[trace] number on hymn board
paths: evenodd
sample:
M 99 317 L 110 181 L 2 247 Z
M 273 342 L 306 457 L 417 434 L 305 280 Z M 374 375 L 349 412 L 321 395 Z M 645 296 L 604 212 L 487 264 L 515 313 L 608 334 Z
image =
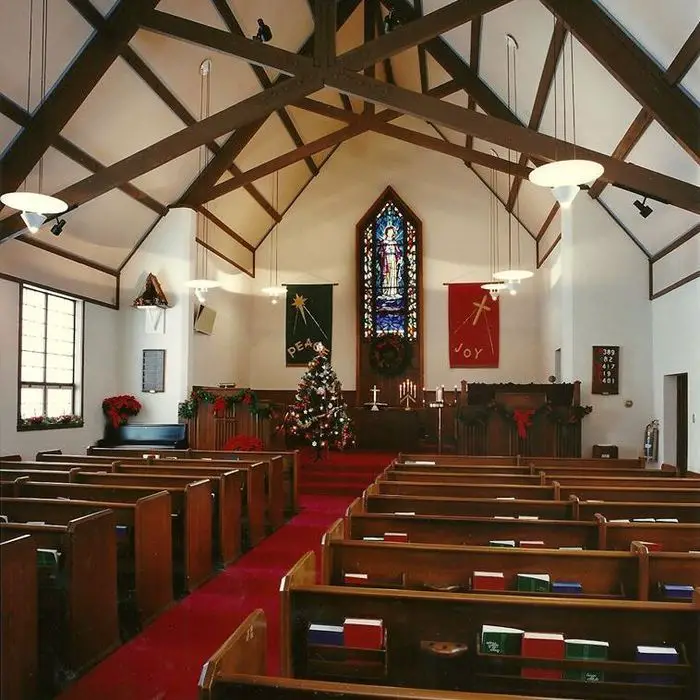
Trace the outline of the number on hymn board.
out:
M 605 394 L 607 395 L 619 393 L 619 368 L 620 350 L 619 346 L 593 346 L 592 389 L 592 394 Z

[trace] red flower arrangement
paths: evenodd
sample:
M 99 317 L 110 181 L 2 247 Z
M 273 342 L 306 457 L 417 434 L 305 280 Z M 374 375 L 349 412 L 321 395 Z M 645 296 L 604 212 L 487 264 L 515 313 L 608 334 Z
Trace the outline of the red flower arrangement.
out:
M 116 428 L 126 423 L 129 416 L 134 416 L 138 414 L 142 407 L 141 403 L 132 395 L 120 395 L 106 398 L 102 401 L 102 409 L 104 414 L 108 419 L 113 427 Z
M 227 440 L 223 446 L 223 450 L 228 451 L 264 451 L 264 446 L 263 441 L 256 437 L 248 435 L 237 435 Z
M 224 396 L 217 396 L 214 401 L 213 406 L 213 414 L 217 417 L 225 412 L 226 408 L 226 402 Z

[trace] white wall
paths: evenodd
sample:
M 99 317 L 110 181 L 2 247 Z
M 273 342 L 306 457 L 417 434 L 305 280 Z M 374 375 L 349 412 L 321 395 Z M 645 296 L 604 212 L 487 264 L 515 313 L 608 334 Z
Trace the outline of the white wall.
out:
M 116 375 L 119 359 L 119 340 L 116 323 L 118 312 L 85 302 L 84 331 L 84 371 L 83 382 L 84 428 L 78 428 L 17 432 L 18 331 L 19 323 L 19 284 L 0 279 L 0 317 L 3 321 L 3 332 L 0 337 L 0 454 L 20 453 L 25 459 L 32 458 L 39 450 L 59 448 L 69 453 L 84 452 L 86 447 L 102 437 L 104 422 L 101 406 L 103 398 L 115 394 L 119 387 Z
M 688 372 L 689 435 L 688 466 L 696 471 L 700 469 L 700 280 L 696 280 L 652 301 L 653 333 L 653 363 L 654 417 L 661 419 L 660 459 L 671 463 L 675 463 L 675 453 L 664 454 L 665 431 L 674 428 L 665 426 L 664 418 L 672 417 L 672 413 L 665 415 L 664 400 L 664 376 Z
M 356 224 L 389 184 L 423 222 L 423 283 L 424 361 L 426 386 L 458 384 L 460 380 L 490 382 L 532 382 L 547 379 L 540 370 L 540 339 L 537 285 L 532 280 L 524 282 L 519 296 L 501 301 L 501 352 L 499 369 L 448 369 L 446 282 L 486 281 L 489 277 L 488 191 L 470 170 L 460 161 L 379 136 L 366 134 L 343 144 L 285 217 L 279 233 L 279 282 L 284 283 L 339 283 L 334 289 L 333 342 L 333 364 L 345 390 L 355 389 L 357 323 L 356 280 Z M 251 351 L 251 385 L 260 388 L 295 388 L 303 369 L 284 367 L 284 305 L 273 306 L 259 292 L 268 280 L 269 247 L 267 242 L 258 250 Z M 534 243 L 524 231 L 522 264 L 534 270 Z
M 651 316 L 651 304 L 648 298 L 648 262 L 646 257 L 600 207 L 587 196 L 580 194 L 572 207 L 571 256 L 563 248 L 568 239 L 565 235 L 557 249 L 538 273 L 545 298 L 542 307 L 543 344 L 548 366 L 553 363 L 554 349 L 561 343 L 563 377 L 564 381 L 581 380 L 581 403 L 593 406 L 593 412 L 583 420 L 582 455 L 589 455 L 593 443 L 611 443 L 620 446 L 620 457 L 634 457 L 641 453 L 643 430 L 653 415 Z M 611 396 L 591 395 L 592 345 L 620 345 L 620 394 Z M 573 315 L 567 312 L 566 290 L 570 293 L 569 308 L 573 308 Z M 629 409 L 623 405 L 627 399 L 634 403 Z
M 191 362 L 190 347 L 193 312 L 192 292 L 184 284 L 194 275 L 194 237 L 196 218 L 191 209 L 173 209 L 162 219 L 123 270 L 120 288 L 120 351 L 119 393 L 133 394 L 144 405 L 135 422 L 154 423 L 177 423 L 177 404 L 187 396 L 190 386 Z M 158 279 L 171 307 L 165 311 L 165 330 L 163 334 L 149 334 L 145 332 L 145 312 L 132 308 L 132 302 L 142 292 L 148 273 L 153 273 Z M 165 392 L 153 394 L 142 393 L 142 353 L 143 349 L 165 349 Z

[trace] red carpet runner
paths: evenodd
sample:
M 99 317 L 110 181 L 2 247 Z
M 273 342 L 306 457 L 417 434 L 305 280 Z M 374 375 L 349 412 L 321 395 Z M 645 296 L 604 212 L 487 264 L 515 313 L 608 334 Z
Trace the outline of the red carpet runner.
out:
M 331 494 L 341 492 L 349 495 L 302 495 L 301 513 L 211 581 L 162 615 L 141 634 L 122 647 L 59 696 L 60 700 L 196 700 L 197 682 L 202 665 L 252 610 L 259 607 L 265 610 L 268 623 L 270 673 L 277 673 L 279 661 L 279 581 L 304 552 L 313 549 L 319 553 L 321 535 L 333 521 L 342 516 L 354 492 L 359 494 L 390 461 L 394 455 L 374 453 L 348 453 L 341 455 L 331 455 L 329 459 L 302 466 L 301 483 L 309 483 L 310 491 L 322 490 L 324 482 Z M 353 461 L 362 473 L 362 485 L 357 477 L 349 489 L 345 472 L 335 470 L 343 464 L 351 474 Z M 307 482 L 304 470 L 308 465 L 313 479 Z

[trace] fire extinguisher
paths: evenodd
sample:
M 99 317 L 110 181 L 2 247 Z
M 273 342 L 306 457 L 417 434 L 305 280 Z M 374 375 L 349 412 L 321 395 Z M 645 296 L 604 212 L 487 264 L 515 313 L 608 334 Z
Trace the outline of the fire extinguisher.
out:
M 644 456 L 647 460 L 654 461 L 658 461 L 659 426 L 659 421 L 655 419 L 650 422 L 645 428 L 644 433 Z

